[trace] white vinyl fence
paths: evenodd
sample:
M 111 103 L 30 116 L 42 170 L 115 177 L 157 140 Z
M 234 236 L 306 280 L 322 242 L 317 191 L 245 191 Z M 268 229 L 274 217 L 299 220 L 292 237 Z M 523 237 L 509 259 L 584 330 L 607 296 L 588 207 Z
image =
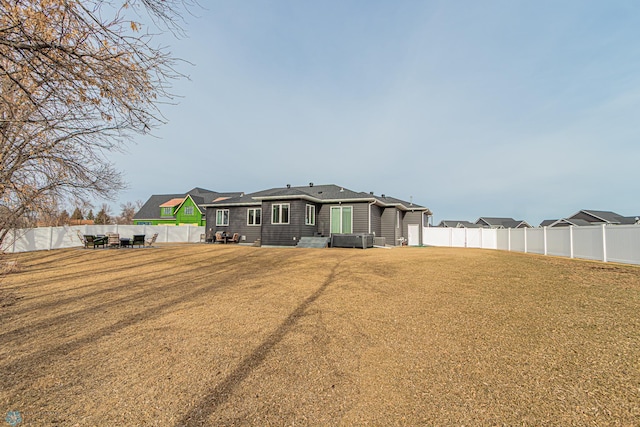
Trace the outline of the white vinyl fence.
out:
M 7 253 L 47 250 L 83 246 L 78 234 L 103 235 L 109 232 L 118 233 L 122 237 L 131 237 L 135 235 L 144 235 L 150 239 L 154 233 L 159 233 L 156 242 L 161 243 L 195 243 L 200 242 L 201 234 L 205 233 L 205 226 L 161 226 L 139 225 L 84 225 L 82 226 L 48 227 L 29 229 L 21 229 L 9 232 L 0 249 Z
M 640 264 L 640 225 L 595 225 L 597 226 L 574 227 L 502 229 L 425 227 L 423 235 L 423 246 L 433 246 L 462 247 L 493 249 L 594 260 L 615 262 L 631 264 Z

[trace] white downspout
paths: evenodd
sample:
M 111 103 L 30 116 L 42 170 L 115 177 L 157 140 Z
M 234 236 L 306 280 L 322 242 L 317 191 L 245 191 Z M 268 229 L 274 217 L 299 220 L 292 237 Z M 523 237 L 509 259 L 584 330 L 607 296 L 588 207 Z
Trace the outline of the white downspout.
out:
M 370 202 L 368 206 L 368 234 L 371 234 L 371 207 L 374 203 L 375 205 L 375 201 L 371 202 Z

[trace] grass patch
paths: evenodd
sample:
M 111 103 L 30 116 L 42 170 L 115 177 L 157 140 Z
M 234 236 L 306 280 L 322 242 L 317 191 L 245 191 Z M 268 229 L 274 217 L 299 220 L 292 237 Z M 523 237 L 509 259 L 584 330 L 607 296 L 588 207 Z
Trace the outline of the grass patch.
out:
M 635 425 L 640 417 L 640 267 L 482 250 L 440 248 L 290 250 L 217 245 L 186 245 L 135 250 L 63 250 L 16 255 L 21 268 L 0 281 L 0 292 L 12 295 L 12 303 L 0 308 L 0 412 L 21 411 L 25 424 L 94 425 L 466 425 Z

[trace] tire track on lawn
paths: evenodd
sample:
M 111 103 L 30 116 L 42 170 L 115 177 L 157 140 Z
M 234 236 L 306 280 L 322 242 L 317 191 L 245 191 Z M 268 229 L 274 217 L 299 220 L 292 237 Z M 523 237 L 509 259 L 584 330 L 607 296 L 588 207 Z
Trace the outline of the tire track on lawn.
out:
M 208 283 L 195 288 L 190 292 L 182 294 L 170 299 L 165 300 L 161 303 L 131 314 L 109 325 L 105 326 L 86 335 L 57 345 L 53 347 L 39 349 L 33 353 L 22 357 L 5 365 L 0 365 L 0 389 L 11 390 L 16 394 L 29 387 L 31 383 L 44 372 L 41 366 L 53 364 L 52 359 L 66 356 L 75 351 L 104 337 L 136 324 L 163 316 L 167 311 L 175 308 L 177 304 L 197 300 L 204 295 L 214 292 L 221 292 L 232 286 L 236 286 L 237 282 L 245 276 L 250 277 L 255 275 L 255 270 L 249 269 L 247 271 L 238 273 L 234 278 L 224 282 L 215 281 L 209 283 L 207 279 L 218 277 L 219 272 L 214 271 L 201 276 L 199 280 Z M 242 256 L 241 265 L 250 265 L 259 254 L 252 254 Z M 27 375 L 28 372 L 29 379 L 28 383 L 21 381 L 15 381 L 15 376 Z M 146 296 L 157 294 L 156 288 L 143 292 Z M 81 311 L 85 314 L 89 314 L 94 310 L 90 308 Z
M 328 277 L 316 291 L 302 302 L 280 325 L 277 329 L 273 332 L 255 349 L 246 357 L 240 363 L 224 380 L 208 391 L 202 399 L 177 422 L 176 427 L 207 425 L 208 417 L 215 412 L 217 408 L 228 400 L 233 392 L 257 367 L 261 365 L 274 347 L 282 341 L 294 327 L 305 312 L 325 291 L 336 279 L 337 271 L 341 264 L 354 256 L 354 255 L 340 259 L 334 265 Z

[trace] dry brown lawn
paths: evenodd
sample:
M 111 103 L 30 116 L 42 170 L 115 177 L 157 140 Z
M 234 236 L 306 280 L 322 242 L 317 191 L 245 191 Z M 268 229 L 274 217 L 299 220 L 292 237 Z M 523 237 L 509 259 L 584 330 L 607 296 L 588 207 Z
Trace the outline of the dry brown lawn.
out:
M 392 250 L 284 249 L 205 245 L 177 245 L 147 249 L 97 250 L 73 249 L 5 256 L 0 261 L 17 261 L 18 267 L 0 279 L 0 423 L 9 410 L 21 411 L 24 425 L 136 426 L 229 425 L 375 425 L 490 425 L 625 426 L 640 425 L 640 267 L 635 267 L 493 251 L 434 248 L 397 248 Z

